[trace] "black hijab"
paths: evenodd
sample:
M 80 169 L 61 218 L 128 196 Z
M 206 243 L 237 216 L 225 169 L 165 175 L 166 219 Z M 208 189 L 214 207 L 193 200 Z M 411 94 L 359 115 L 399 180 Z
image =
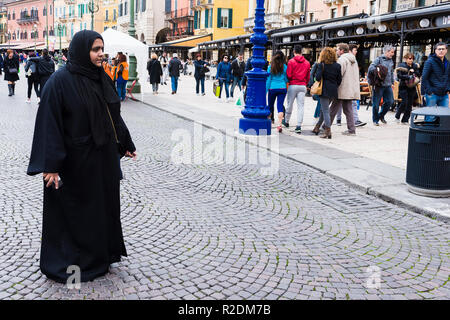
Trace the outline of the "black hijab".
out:
M 90 53 L 93 44 L 96 39 L 104 40 L 99 33 L 89 30 L 83 30 L 75 34 L 70 44 L 68 61 L 66 67 L 68 71 L 76 76 L 82 98 L 89 117 L 90 125 L 94 141 L 97 146 L 103 146 L 110 140 L 113 135 L 113 130 L 112 121 L 108 114 L 108 107 L 121 103 L 113 83 L 110 78 L 104 71 L 102 67 L 97 67 L 91 62 Z

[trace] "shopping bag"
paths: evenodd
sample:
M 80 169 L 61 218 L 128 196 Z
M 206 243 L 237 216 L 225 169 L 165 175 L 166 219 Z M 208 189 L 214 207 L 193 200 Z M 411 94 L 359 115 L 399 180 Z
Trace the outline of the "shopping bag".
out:
M 219 82 L 217 81 L 216 80 L 213 84 L 213 91 L 215 96 L 218 97 L 220 96 L 220 93 L 221 89 L 219 85 Z

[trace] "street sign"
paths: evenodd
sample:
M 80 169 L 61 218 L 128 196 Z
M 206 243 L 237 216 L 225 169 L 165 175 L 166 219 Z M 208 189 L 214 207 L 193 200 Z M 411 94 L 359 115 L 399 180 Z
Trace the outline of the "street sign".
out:
M 397 0 L 396 11 L 401 11 L 411 9 L 416 7 L 417 1 L 418 0 Z

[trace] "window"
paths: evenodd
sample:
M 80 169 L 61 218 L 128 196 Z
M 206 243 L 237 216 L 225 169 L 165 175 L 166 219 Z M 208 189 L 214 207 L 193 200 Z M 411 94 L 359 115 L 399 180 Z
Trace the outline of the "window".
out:
M 128 11 L 128 4 L 129 3 L 125 2 L 124 7 L 124 15 L 127 15 Z
M 226 9 L 218 8 L 218 28 L 232 28 L 232 9 Z
M 121 4 L 123 3 L 119 4 L 119 15 L 120 17 L 123 16 L 123 4 Z
M 343 16 L 342 14 L 343 17 L 348 16 L 348 6 L 344 6 L 343 9 Z
M 141 12 L 145 12 L 146 10 L 146 1 L 148 0 L 141 0 Z
M 46 16 L 47 15 L 46 8 L 45 6 L 43 9 L 43 16 Z
M 370 15 L 375 15 L 376 13 L 376 0 L 372 0 L 374 1 L 370 1 L 370 5 L 369 12 Z
M 314 13 L 312 12 L 313 13 L 309 13 L 309 22 L 314 22 Z
M 331 8 L 331 14 L 330 16 L 332 19 L 337 17 L 337 8 L 333 8 L 332 10 Z
M 109 19 L 108 12 L 109 14 L 108 10 L 105 10 L 105 20 L 108 21 Z
M 117 12 L 115 8 L 113 11 L 113 21 L 116 21 L 117 19 Z
M 198 11 L 194 11 L 194 29 L 199 29 L 198 23 L 199 21 L 199 13 Z
M 13 20 L 15 20 L 15 11 L 13 11 L 12 21 Z
M 138 13 L 139 9 L 139 0 L 135 0 L 135 13 Z
M 50 6 L 50 10 L 49 11 L 51 16 L 53 13 L 52 9 L 53 10 L 52 5 L 51 4 Z

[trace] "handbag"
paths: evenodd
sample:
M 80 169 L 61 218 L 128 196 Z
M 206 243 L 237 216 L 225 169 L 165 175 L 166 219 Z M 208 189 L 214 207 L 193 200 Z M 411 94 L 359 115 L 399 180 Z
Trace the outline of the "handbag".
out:
M 318 96 L 322 95 L 323 87 L 323 75 L 322 73 L 322 77 L 320 81 L 315 81 L 312 87 L 311 88 L 310 93 L 313 95 L 318 95 Z M 323 72 L 324 71 L 324 67 L 322 63 Z

